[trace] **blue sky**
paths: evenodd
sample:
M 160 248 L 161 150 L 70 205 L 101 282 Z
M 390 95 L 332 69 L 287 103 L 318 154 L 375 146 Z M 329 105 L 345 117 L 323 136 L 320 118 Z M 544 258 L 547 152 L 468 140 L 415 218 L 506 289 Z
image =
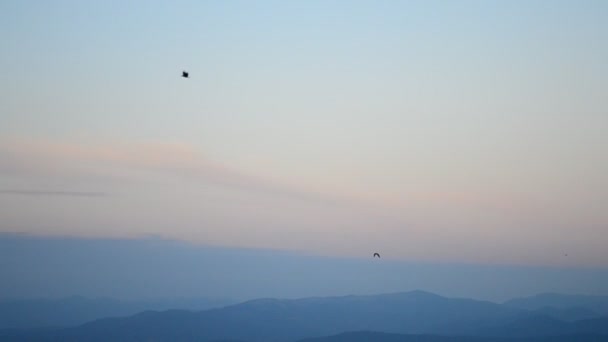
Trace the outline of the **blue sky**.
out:
M 601 1 L 185 1 L 174 2 L 148 1 L 2 1 L 0 11 L 0 231 L 87 237 L 136 237 L 150 234 L 207 245 L 280 249 L 343 257 L 356 257 L 377 249 L 398 260 L 606 268 L 608 146 L 608 65 L 608 3 Z M 184 68 L 192 74 L 189 80 L 178 77 Z

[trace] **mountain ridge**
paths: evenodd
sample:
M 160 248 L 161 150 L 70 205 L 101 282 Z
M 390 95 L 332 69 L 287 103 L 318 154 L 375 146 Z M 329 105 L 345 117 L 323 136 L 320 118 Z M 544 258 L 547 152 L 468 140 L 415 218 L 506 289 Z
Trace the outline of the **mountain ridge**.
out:
M 608 335 L 608 318 L 602 317 L 570 322 L 542 313 L 508 305 L 470 299 L 445 297 L 421 290 L 373 295 L 355 295 L 291 299 L 261 298 L 223 307 L 199 311 L 185 310 L 143 311 L 128 317 L 112 317 L 95 320 L 75 327 L 37 332 L 33 335 L 23 332 L 0 333 L 0 337 L 28 336 L 34 339 L 77 340 L 97 341 L 110 340 L 122 341 L 141 340 L 173 341 L 178 340 L 213 341 L 227 339 L 255 342 L 289 342 L 312 337 L 337 335 L 344 332 L 365 331 L 411 335 L 440 335 L 462 338 L 466 337 L 485 338 L 495 337 L 508 338 L 535 337 L 566 334 L 599 333 Z

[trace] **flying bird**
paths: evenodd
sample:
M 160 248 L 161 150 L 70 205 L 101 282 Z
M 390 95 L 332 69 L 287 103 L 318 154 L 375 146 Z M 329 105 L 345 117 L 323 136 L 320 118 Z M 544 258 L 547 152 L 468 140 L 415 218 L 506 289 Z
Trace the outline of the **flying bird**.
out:
M 189 78 L 189 73 L 187 71 L 183 71 L 182 73 L 182 77 L 185 78 Z
M 374 259 L 376 257 L 380 258 L 380 254 L 378 253 L 374 253 L 373 255 Z

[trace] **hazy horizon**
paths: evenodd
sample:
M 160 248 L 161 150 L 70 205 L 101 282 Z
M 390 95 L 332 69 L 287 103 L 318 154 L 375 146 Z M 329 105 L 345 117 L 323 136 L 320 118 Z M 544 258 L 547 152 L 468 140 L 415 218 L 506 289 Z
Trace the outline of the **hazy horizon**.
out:
M 382 259 L 372 258 L 370 254 L 354 258 L 318 256 L 309 253 L 249 248 L 232 248 L 199 245 L 153 237 L 134 239 L 107 239 L 31 236 L 20 234 L 0 234 L 0 278 L 12 280 L 0 283 L 0 299 L 35 298 L 61 298 L 76 295 L 87 297 L 108 297 L 127 300 L 174 298 L 222 298 L 240 301 L 261 298 L 298 298 L 320 296 L 364 295 L 422 290 L 449 297 L 462 297 L 496 302 L 548 292 L 568 294 L 608 295 L 608 270 L 591 268 L 540 267 L 509 265 L 487 265 L 454 263 L 408 262 L 393 260 L 384 254 Z

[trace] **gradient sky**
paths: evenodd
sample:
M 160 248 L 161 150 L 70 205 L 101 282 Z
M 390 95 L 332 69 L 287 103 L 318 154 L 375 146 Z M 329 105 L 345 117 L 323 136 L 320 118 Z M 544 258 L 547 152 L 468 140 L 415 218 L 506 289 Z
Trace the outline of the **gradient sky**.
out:
M 152 235 L 207 245 L 280 249 L 343 257 L 366 256 L 379 250 L 386 259 L 578 267 L 608 267 L 608 12 L 607 1 L 0 1 L 0 232 L 89 237 L 120 238 Z M 190 80 L 179 77 L 184 68 L 192 74 Z
M 471 298 L 501 302 L 512 298 L 550 292 L 575 294 L 608 295 L 608 268 L 590 268 L 464 264 L 445 262 L 441 263 L 413 262 L 362 257 L 358 258 L 331 257 L 265 249 L 230 248 L 187 243 L 156 238 L 132 239 L 94 239 L 66 237 L 47 237 L 0 233 L 0 277 L 11 281 L 0 281 L 0 305 L 4 299 L 31 298 L 58 298 L 80 295 L 88 297 L 111 297 L 120 299 L 191 298 L 220 298 L 238 301 L 259 298 L 298 298 L 302 297 L 389 293 L 422 289 L 445 296 Z

